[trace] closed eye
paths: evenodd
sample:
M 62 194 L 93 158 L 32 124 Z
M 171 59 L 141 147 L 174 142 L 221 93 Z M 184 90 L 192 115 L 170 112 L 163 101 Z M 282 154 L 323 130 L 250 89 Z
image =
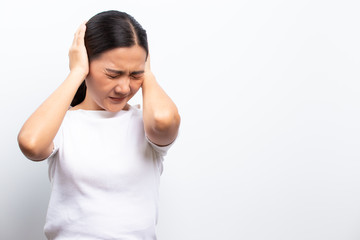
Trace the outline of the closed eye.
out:
M 113 75 L 108 75 L 106 76 L 110 79 L 115 79 L 119 77 L 121 75 L 111 76 Z
M 116 79 L 120 77 L 125 75 L 126 73 L 123 71 L 119 70 L 107 69 L 106 67 L 105 72 L 104 72 L 109 79 Z M 129 74 L 130 79 L 138 80 L 139 79 L 143 78 L 144 72 L 144 70 L 139 70 L 141 71 L 136 71 L 130 72 L 130 76 Z
M 143 76 L 143 74 L 133 74 L 129 76 L 132 77 L 130 78 L 137 80 L 142 78 Z

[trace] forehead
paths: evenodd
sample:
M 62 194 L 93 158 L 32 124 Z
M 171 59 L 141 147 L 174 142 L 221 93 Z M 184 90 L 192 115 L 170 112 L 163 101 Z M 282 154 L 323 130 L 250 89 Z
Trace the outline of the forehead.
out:
M 130 47 L 121 47 L 109 50 L 103 53 L 97 58 L 91 61 L 90 66 L 96 67 L 100 67 L 111 68 L 121 70 L 138 70 L 144 69 L 145 65 L 146 58 L 146 54 L 145 50 L 141 47 L 137 45 Z

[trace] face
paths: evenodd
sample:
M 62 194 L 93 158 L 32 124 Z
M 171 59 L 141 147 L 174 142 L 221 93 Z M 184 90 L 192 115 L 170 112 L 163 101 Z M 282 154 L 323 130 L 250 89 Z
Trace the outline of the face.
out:
M 93 110 L 106 110 L 112 112 L 116 112 L 126 108 L 128 101 L 132 98 L 142 85 L 144 78 L 146 55 L 146 51 L 141 47 L 136 45 L 131 47 L 123 47 L 117 48 L 104 52 L 97 58 L 91 61 L 89 67 L 89 73 L 86 80 L 87 91 L 85 101 L 87 106 Z

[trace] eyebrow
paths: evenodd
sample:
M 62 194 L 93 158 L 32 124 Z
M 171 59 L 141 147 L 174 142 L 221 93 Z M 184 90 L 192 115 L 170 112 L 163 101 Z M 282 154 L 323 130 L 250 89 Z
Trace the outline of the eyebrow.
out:
M 108 72 L 120 75 L 123 75 L 125 72 L 121 70 L 117 70 L 111 69 L 106 68 L 105 70 Z M 129 74 L 134 75 L 135 75 L 144 73 L 145 71 L 143 70 L 139 70 L 141 71 L 134 71 Z

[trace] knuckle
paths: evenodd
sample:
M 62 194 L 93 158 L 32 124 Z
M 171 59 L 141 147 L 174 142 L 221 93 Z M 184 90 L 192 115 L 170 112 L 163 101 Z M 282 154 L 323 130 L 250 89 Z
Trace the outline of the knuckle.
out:
M 70 47 L 69 53 L 75 53 L 79 52 L 78 48 L 74 47 Z

